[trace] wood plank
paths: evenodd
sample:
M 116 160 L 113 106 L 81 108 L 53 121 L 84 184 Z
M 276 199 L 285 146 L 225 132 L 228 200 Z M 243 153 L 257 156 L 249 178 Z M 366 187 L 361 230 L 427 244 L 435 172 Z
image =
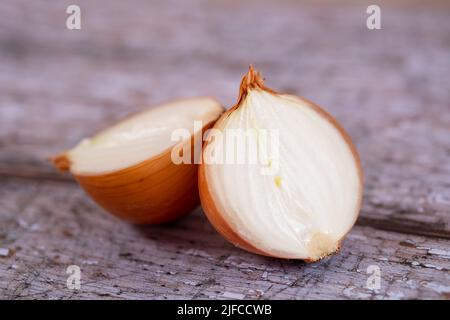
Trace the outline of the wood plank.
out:
M 358 226 L 353 229 L 339 254 L 315 264 L 266 258 L 247 253 L 229 244 L 212 229 L 200 209 L 170 226 L 138 227 L 124 223 L 108 215 L 91 202 L 76 185 L 52 181 L 40 182 L 18 179 L 5 179 L 0 189 L 0 248 L 10 250 L 10 256 L 0 258 L 0 297 L 9 299 L 50 298 L 54 299 L 81 298 L 155 298 L 159 299 L 200 298 L 298 299 L 305 298 L 357 298 L 380 299 L 414 298 L 450 298 L 449 250 L 447 241 L 380 231 Z M 73 291 L 66 288 L 66 268 L 70 265 L 78 265 L 82 272 L 81 290 Z M 381 273 L 381 288 L 377 293 L 367 288 L 367 268 L 371 265 L 379 266 Z

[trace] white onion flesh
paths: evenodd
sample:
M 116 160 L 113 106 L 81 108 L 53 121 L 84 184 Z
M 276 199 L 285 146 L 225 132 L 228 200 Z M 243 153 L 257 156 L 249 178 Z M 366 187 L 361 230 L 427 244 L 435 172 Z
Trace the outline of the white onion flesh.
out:
M 193 99 L 178 100 L 135 115 L 100 133 L 91 138 L 84 139 L 74 148 L 70 150 L 67 154 L 71 162 L 71 172 L 75 174 L 88 175 L 104 174 L 126 168 L 158 155 L 177 144 L 177 141 L 173 141 L 171 135 L 176 130 L 185 129 L 194 135 L 194 121 L 200 121 L 205 125 L 214 120 L 223 112 L 223 108 L 216 100 L 209 98 L 191 98 Z
M 261 168 L 270 166 L 273 156 L 268 149 L 263 156 L 268 162 L 255 164 L 218 164 L 210 163 L 205 165 L 205 176 L 209 190 L 217 208 L 234 232 L 254 247 L 273 256 L 287 258 L 316 260 L 336 251 L 341 240 L 354 224 L 358 214 L 360 203 L 362 184 L 357 161 L 349 144 L 334 124 L 308 102 L 294 96 L 277 94 L 258 88 L 251 88 L 247 93 L 237 108 L 217 122 L 215 128 L 224 132 L 229 129 L 256 129 L 256 132 L 273 129 L 279 131 L 278 170 L 275 174 L 262 174 Z M 213 140 L 206 146 L 219 154 L 229 153 L 228 146 Z

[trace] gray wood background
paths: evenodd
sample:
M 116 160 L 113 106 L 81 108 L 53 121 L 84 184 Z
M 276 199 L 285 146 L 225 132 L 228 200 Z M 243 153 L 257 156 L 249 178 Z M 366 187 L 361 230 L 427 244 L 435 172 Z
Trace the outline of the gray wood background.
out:
M 366 8 L 373 1 L 244 1 L 80 1 L 48 1 L 2 0 L 0 4 L 0 299 L 92 299 L 203 299 L 207 298 L 266 299 L 364 298 L 369 299 L 450 299 L 450 7 L 446 1 L 402 1 L 378 2 L 382 9 L 382 30 L 370 31 L 365 28 Z M 61 176 L 45 161 L 46 157 L 72 146 L 79 140 L 131 112 L 175 98 L 202 95 L 216 96 L 227 106 L 234 104 L 240 79 L 250 62 L 263 72 L 269 86 L 279 91 L 302 95 L 322 105 L 338 118 L 353 138 L 361 154 L 366 177 L 365 196 L 361 215 L 339 254 L 315 264 L 265 258 L 244 252 L 227 243 L 209 225 L 200 209 L 171 225 L 139 227 L 122 222 L 110 216 L 92 202 L 69 176 Z M 70 31 L 65 28 L 66 6 L 75 2 L 82 8 L 82 30 Z M 81 266 L 81 290 L 68 290 L 66 268 L 70 265 Z M 367 287 L 367 267 L 377 265 L 381 273 L 381 288 L 375 291 Z

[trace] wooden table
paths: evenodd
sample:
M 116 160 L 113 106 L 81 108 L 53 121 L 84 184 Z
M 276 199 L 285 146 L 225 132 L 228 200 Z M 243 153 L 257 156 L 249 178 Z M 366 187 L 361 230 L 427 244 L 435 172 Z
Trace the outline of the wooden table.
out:
M 207 298 L 264 299 L 366 298 L 371 299 L 450 298 L 450 34 L 449 5 L 438 1 L 419 4 L 400 2 L 382 2 L 382 30 L 367 30 L 366 25 L 366 5 L 362 2 L 340 2 L 339 6 L 328 2 L 268 1 L 181 1 L 42 1 L 9 0 L 0 2 L 0 298 L 105 299 L 203 299 Z M 212 229 L 200 209 L 171 225 L 139 227 L 127 224 L 108 215 L 90 200 L 69 176 L 61 176 L 46 162 L 46 157 L 72 146 L 81 139 L 129 113 L 173 98 L 203 95 L 217 96 L 227 107 L 235 102 L 239 82 L 250 62 L 263 72 L 271 88 L 304 96 L 323 106 L 338 118 L 353 138 L 361 154 L 366 178 L 364 203 L 360 217 L 339 254 L 315 264 L 266 258 L 247 253 L 230 245 Z M 74 2 L 81 6 L 82 30 L 66 30 L 66 7 Z M 81 270 L 81 290 L 69 290 L 66 285 L 68 265 L 78 265 Z M 381 285 L 379 291 L 367 286 L 369 265 L 380 269 Z

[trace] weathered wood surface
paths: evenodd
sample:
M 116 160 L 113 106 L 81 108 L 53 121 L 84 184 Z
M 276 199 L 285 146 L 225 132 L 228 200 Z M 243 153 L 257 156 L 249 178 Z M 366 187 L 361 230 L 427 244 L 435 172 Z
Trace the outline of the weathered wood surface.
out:
M 109 1 L 104 6 L 97 2 L 76 1 L 82 7 L 82 31 L 65 30 L 67 1 L 1 1 L 0 10 L 0 298 L 151 298 L 262 298 L 367 298 L 371 299 L 450 298 L 450 79 L 450 37 L 449 5 L 442 1 L 411 5 L 382 3 L 382 30 L 370 31 L 365 28 L 366 3 L 316 4 L 287 1 L 281 3 L 252 1 L 244 3 L 221 1 Z M 156 227 L 135 227 L 112 218 L 92 203 L 68 176 L 59 176 L 45 161 L 46 157 L 71 146 L 81 138 L 144 106 L 183 96 L 216 95 L 227 107 L 234 102 L 240 78 L 249 62 L 261 69 L 271 87 L 305 96 L 324 106 L 338 118 L 351 135 L 360 151 L 366 175 L 365 197 L 361 216 L 340 254 L 315 264 L 265 258 L 246 253 L 226 243 L 208 224 L 200 209 L 174 224 Z M 66 288 L 66 267 L 77 264 L 82 270 L 82 290 L 73 291 Z M 380 291 L 371 291 L 366 285 L 369 265 L 379 265 L 382 277 Z

